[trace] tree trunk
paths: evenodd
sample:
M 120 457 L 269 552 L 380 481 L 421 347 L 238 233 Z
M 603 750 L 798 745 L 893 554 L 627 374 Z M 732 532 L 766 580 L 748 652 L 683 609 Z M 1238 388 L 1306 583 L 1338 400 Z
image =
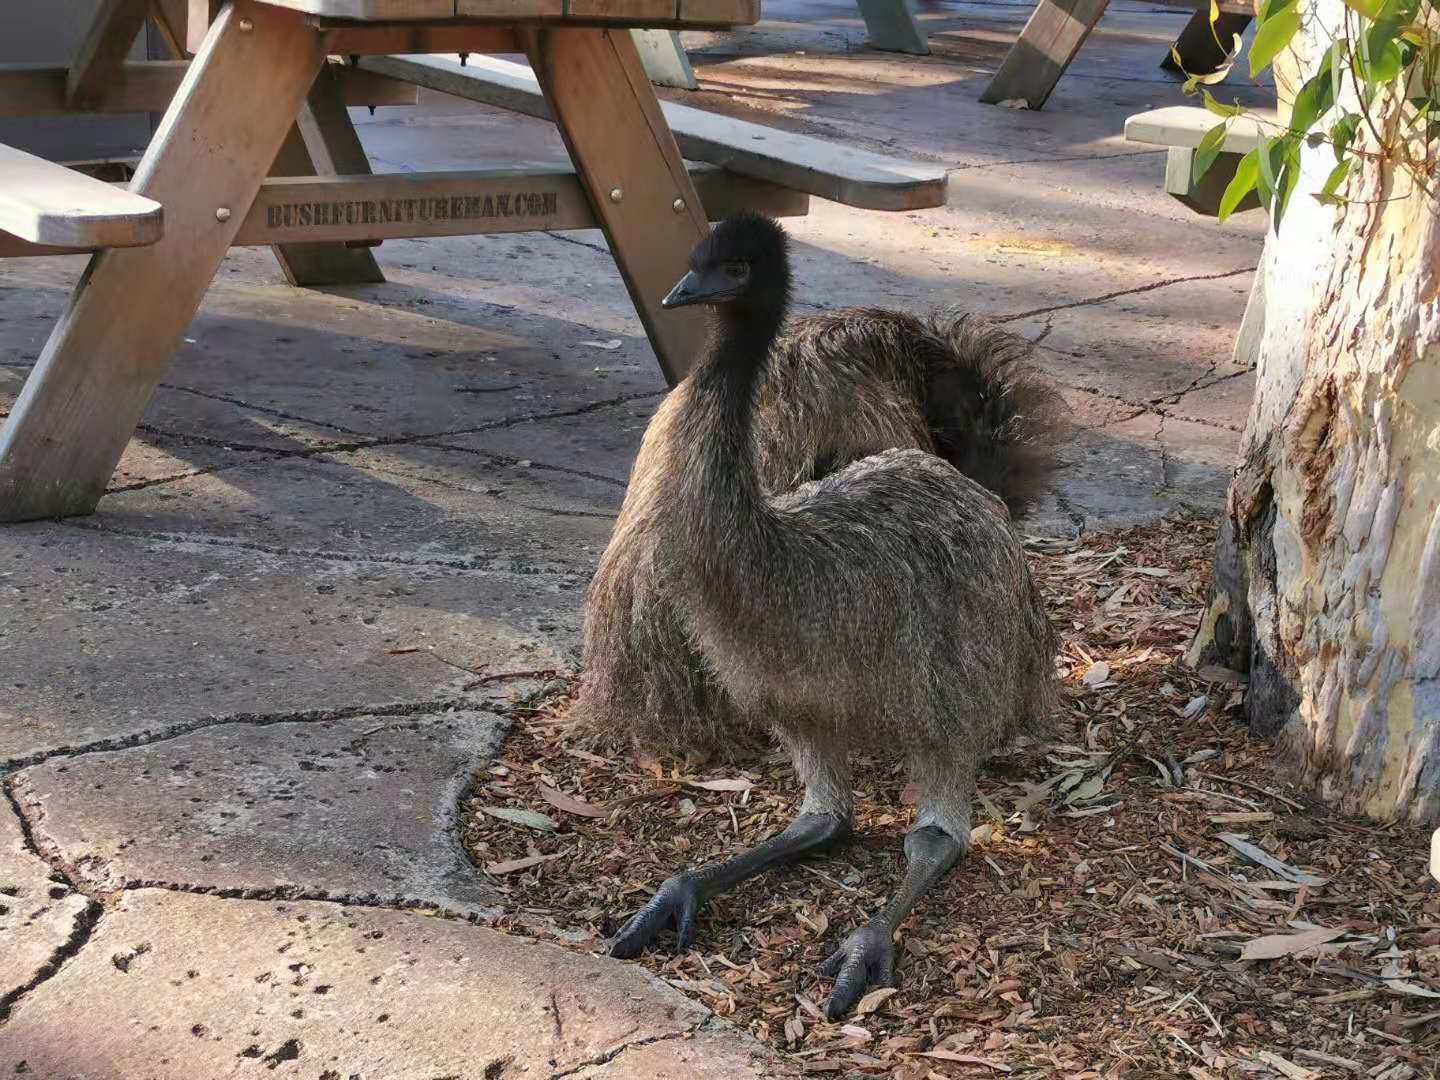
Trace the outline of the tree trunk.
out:
M 1250 673 L 1246 712 L 1254 733 L 1279 736 L 1280 750 L 1326 801 L 1383 819 L 1440 822 L 1440 301 L 1440 229 L 1436 206 L 1403 171 L 1371 157 L 1354 162 L 1345 208 L 1324 207 L 1313 198 L 1335 162 L 1332 149 L 1324 145 L 1303 150 L 1302 174 L 1278 233 L 1272 229 L 1261 268 L 1265 304 L 1256 393 L 1222 524 L 1211 603 L 1190 653 L 1191 663 L 1220 663 Z M 1339 0 L 1301 2 L 1312 13 L 1294 48 L 1298 70 L 1307 75 L 1314 70 L 1342 10 Z M 1383 95 L 1372 108 L 1379 130 L 1394 130 L 1399 104 Z

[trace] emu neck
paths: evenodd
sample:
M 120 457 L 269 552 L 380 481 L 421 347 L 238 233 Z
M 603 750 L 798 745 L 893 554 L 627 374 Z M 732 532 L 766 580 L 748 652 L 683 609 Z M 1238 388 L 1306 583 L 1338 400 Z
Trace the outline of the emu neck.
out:
M 760 553 L 768 543 L 772 516 L 756 474 L 750 428 L 757 385 L 763 377 L 772 345 L 784 319 L 784 302 L 762 307 L 737 305 L 718 312 L 707 347 L 697 364 L 678 464 L 677 518 L 683 530 L 681 539 L 687 560 L 702 564 L 716 585 L 727 587 L 731 569 L 754 561 L 748 557 Z

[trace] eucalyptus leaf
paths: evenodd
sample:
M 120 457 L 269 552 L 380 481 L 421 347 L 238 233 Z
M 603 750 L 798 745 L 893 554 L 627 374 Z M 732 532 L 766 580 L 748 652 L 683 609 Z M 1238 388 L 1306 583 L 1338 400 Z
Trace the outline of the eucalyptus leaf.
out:
M 1226 188 L 1220 201 L 1218 213 L 1218 221 L 1223 222 L 1231 215 L 1242 200 L 1256 188 L 1258 178 L 1259 154 L 1258 148 L 1247 153 L 1238 164 L 1234 176 Z
M 1246 107 L 1238 102 L 1228 105 L 1220 102 L 1207 90 L 1202 89 L 1201 93 L 1203 102 L 1206 109 L 1213 114 L 1227 118 L 1241 115 Z
M 1290 42 L 1301 23 L 1300 15 L 1291 6 L 1274 13 L 1262 23 L 1252 42 L 1249 57 L 1249 65 L 1252 78 L 1258 76 Z
M 546 832 L 555 832 L 559 825 L 555 820 L 542 813 L 516 808 L 486 806 L 481 808 L 483 812 L 502 821 Z
M 1329 174 L 1322 189 L 1321 195 L 1328 197 L 1338 203 L 1342 201 L 1335 197 L 1336 191 L 1346 178 L 1353 163 L 1353 159 L 1347 159 L 1338 163 Z
M 1205 175 L 1221 152 L 1228 129 L 1228 121 L 1222 121 L 1206 132 L 1192 157 L 1192 181 L 1198 183 Z

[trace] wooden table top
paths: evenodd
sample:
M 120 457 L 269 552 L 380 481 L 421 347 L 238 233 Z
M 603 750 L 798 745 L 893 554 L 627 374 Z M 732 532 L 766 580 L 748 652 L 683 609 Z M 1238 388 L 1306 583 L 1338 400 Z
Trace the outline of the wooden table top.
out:
M 324 18 L 368 22 L 432 21 L 458 19 L 469 21 L 536 21 L 612 22 L 634 26 L 725 26 L 754 24 L 760 17 L 760 0 L 263 0 L 263 2 Z

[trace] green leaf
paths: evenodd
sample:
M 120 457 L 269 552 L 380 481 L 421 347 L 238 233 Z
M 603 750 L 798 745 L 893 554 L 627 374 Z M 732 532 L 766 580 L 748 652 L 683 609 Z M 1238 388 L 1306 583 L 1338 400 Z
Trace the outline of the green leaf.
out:
M 1346 6 L 1372 21 L 1378 18 L 1386 0 L 1343 0 Z
M 1354 159 L 1348 159 L 1338 163 L 1329 174 L 1322 189 L 1322 195 L 1333 196 L 1350 171 Z
M 1276 188 L 1276 171 L 1271 151 L 1279 143 L 1278 138 L 1262 142 L 1257 148 L 1257 186 L 1262 202 L 1268 207 L 1273 199 Z
M 1316 74 L 1307 81 L 1296 95 L 1292 104 L 1290 127 L 1295 133 L 1305 133 L 1311 128 L 1319 117 L 1329 110 L 1333 102 L 1332 85 L 1329 67 L 1331 54 L 1328 50 Z
M 1252 77 L 1258 76 L 1289 43 L 1301 24 L 1300 16 L 1291 6 L 1275 13 L 1261 25 L 1252 42 L 1249 57 L 1250 73 Z
M 1279 179 L 1276 189 L 1276 197 L 1272 204 L 1272 219 L 1277 232 L 1299 178 L 1300 166 L 1300 153 L 1298 141 L 1283 139 L 1278 142 L 1283 146 L 1283 161 L 1279 170 Z
M 1205 108 L 1213 114 L 1227 118 L 1241 115 L 1246 108 L 1238 102 L 1228 105 L 1220 102 L 1207 90 L 1202 89 L 1201 93 Z
M 1258 13 L 1258 19 L 1261 24 L 1281 11 L 1294 8 L 1299 0 L 1262 0 Z M 1383 0 L 1375 0 L 1377 4 Z
M 1405 65 L 1404 56 L 1397 40 L 1401 25 L 1391 21 L 1382 21 L 1374 24 L 1368 31 L 1361 35 L 1359 54 L 1355 71 L 1366 83 L 1377 84 L 1388 83 L 1396 77 Z
M 1222 121 L 1206 132 L 1192 157 L 1192 182 L 1199 183 L 1221 152 L 1227 131 L 1229 121 Z
M 1353 112 L 1344 116 L 1331 127 L 1330 135 L 1337 162 L 1343 159 L 1345 153 L 1357 132 L 1361 117 Z
M 1222 195 L 1219 206 L 1218 220 L 1223 223 L 1235 210 L 1239 203 L 1257 186 L 1259 153 L 1257 148 L 1243 156 L 1237 166 L 1235 174 Z

